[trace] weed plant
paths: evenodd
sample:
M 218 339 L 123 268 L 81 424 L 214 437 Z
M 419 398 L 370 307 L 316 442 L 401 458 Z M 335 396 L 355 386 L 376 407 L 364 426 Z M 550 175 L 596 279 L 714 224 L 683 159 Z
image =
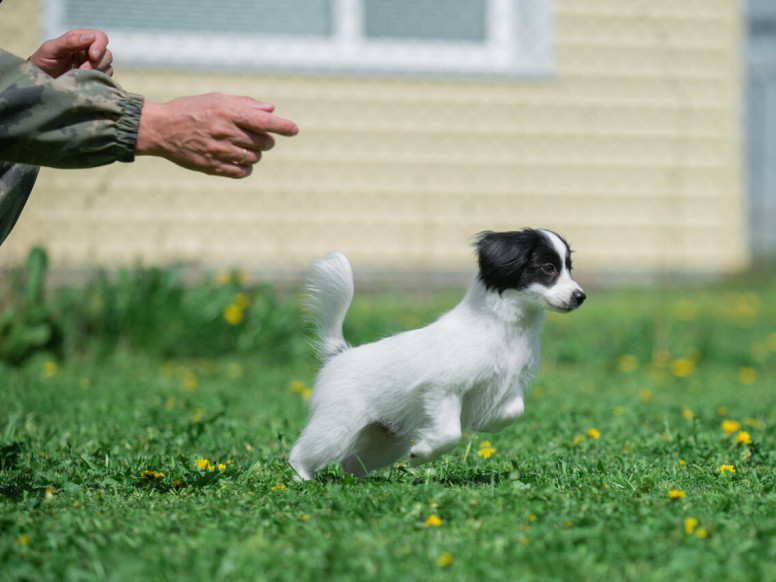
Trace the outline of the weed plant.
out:
M 46 302 L 63 335 L 61 352 L 33 350 L 20 364 L 0 364 L 0 580 L 602 580 L 776 580 L 776 392 L 776 288 L 770 280 L 747 280 L 704 287 L 590 292 L 586 304 L 574 314 L 549 317 L 543 333 L 544 363 L 521 420 L 497 435 L 466 434 L 454 452 L 415 470 L 402 463 L 360 482 L 329 466 L 313 482 L 295 482 L 285 456 L 303 425 L 315 369 L 299 324 L 299 298 L 278 296 L 269 288 L 248 290 L 234 277 L 214 277 L 188 288 L 174 271 L 138 270 L 112 279 L 102 276 L 83 290 L 54 295 Z M 427 323 L 460 299 L 457 292 L 428 296 L 358 294 L 346 325 L 346 336 L 356 344 Z

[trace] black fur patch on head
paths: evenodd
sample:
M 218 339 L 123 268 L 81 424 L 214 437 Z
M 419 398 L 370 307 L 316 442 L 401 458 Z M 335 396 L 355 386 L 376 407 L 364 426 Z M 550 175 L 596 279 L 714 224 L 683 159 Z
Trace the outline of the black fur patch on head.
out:
M 507 289 L 523 289 L 535 283 L 550 287 L 555 284 L 564 265 L 571 270 L 570 251 L 565 241 L 558 235 L 566 249 L 565 256 L 559 256 L 550 238 L 542 230 L 526 229 L 521 231 L 505 232 L 500 233 L 488 231 L 479 234 L 475 241 L 479 262 L 479 278 L 487 289 L 502 293 Z

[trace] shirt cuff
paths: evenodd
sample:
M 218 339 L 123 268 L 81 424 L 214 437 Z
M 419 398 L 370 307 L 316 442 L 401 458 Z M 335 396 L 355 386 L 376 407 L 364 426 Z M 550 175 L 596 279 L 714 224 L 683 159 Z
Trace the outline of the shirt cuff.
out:
M 118 129 L 117 142 L 118 152 L 116 159 L 121 162 L 133 162 L 135 158 L 135 150 L 137 139 L 141 112 L 144 102 L 144 96 L 131 93 L 127 93 L 121 102 L 120 106 L 122 111 L 118 123 Z

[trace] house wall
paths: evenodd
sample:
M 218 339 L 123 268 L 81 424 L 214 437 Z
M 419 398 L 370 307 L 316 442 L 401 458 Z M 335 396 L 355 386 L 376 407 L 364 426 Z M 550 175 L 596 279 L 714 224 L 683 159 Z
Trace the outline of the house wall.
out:
M 639 1 L 555 0 L 556 72 L 549 79 L 485 80 L 410 80 L 122 70 L 121 55 L 115 55 L 116 79 L 127 89 L 154 101 L 212 91 L 249 95 L 276 104 L 278 114 L 296 120 L 302 132 L 294 139 L 281 138 L 247 180 L 235 181 L 188 172 L 162 160 L 147 159 L 90 170 L 43 170 L 33 196 L 14 232 L 0 250 L 0 265 L 21 261 L 32 244 L 44 244 L 58 267 L 181 262 L 204 268 L 242 265 L 260 274 L 298 273 L 315 257 L 337 248 L 349 255 L 356 268 L 376 270 L 467 271 L 473 266 L 469 240 L 476 232 L 536 226 L 555 229 L 573 243 L 576 267 L 589 277 L 626 272 L 733 272 L 748 263 L 740 139 L 741 19 L 737 0 Z M 30 53 L 36 47 L 36 2 L 8 0 L 0 8 L 0 32 L 5 47 Z

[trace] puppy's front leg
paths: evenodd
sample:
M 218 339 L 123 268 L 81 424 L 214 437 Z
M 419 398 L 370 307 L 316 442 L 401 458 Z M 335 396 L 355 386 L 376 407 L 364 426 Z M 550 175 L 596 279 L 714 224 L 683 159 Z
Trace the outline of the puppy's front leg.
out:
M 419 431 L 418 440 L 409 451 L 409 464 L 414 467 L 433 460 L 454 448 L 461 438 L 461 425 L 460 421 L 461 407 L 461 399 L 456 395 L 448 395 L 437 398 L 428 399 L 425 406 L 429 424 Z
M 523 414 L 524 408 L 524 404 L 522 396 L 517 396 L 503 406 L 501 410 L 496 414 L 485 422 L 482 426 L 478 427 L 479 431 L 491 433 L 495 433 L 512 424 Z

